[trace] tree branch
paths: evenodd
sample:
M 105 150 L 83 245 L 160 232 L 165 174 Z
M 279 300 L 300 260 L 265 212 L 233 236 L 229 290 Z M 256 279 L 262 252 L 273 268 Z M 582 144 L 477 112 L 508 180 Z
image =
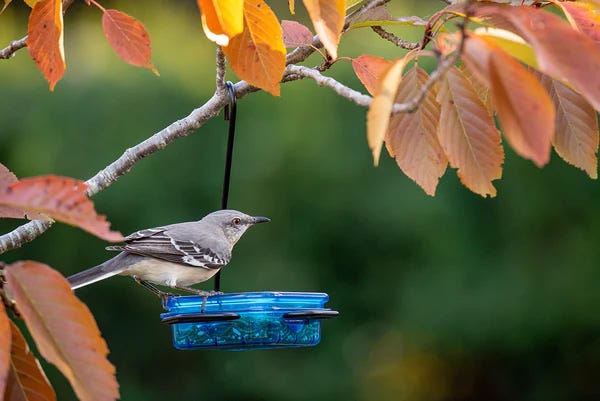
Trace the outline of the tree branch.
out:
M 16 51 L 24 47 L 26 47 L 26 44 L 27 36 L 24 37 L 18 40 L 14 40 L 10 42 L 8 46 L 1 50 L 0 51 L 0 59 L 7 59 L 13 56 Z
M 385 30 L 380 26 L 374 26 L 370 28 L 382 38 L 390 42 L 399 47 L 404 49 L 411 50 L 421 47 L 421 42 L 410 42 L 402 39 L 398 37 L 392 33 Z

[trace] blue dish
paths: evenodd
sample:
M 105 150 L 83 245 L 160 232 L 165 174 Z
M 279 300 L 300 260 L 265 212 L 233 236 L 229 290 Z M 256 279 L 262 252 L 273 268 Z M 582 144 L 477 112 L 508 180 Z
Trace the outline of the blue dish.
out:
M 162 321 L 171 325 L 173 344 L 175 348 L 183 350 L 200 349 L 223 349 L 236 350 L 316 346 L 321 340 L 321 319 L 336 317 L 339 313 L 323 306 L 330 298 L 324 293 L 292 292 L 268 292 L 235 293 L 212 296 L 207 299 L 205 310 L 201 311 L 203 296 L 170 296 L 165 303 L 166 313 L 161 314 Z

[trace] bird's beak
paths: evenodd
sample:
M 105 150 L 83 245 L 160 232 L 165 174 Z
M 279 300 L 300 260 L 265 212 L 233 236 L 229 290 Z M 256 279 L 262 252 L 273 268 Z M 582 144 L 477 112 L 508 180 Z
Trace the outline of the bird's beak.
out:
M 270 222 L 270 219 L 266 217 L 259 216 L 255 216 L 254 218 L 253 216 L 253 224 L 263 223 L 266 222 Z

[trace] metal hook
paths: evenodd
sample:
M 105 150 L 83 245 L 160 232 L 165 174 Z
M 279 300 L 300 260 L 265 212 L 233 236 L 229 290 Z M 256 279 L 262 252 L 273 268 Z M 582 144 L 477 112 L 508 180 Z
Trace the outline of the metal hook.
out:
M 230 182 L 234 140 L 237 104 L 236 103 L 236 94 L 234 84 L 227 80 L 226 85 L 229 91 L 230 97 L 230 103 L 225 106 L 224 115 L 225 120 L 229 122 L 228 138 L 226 151 L 225 170 L 221 206 L 222 209 L 228 209 L 228 201 Z M 220 271 L 215 275 L 214 290 L 216 291 L 220 291 Z
M 230 81 L 226 81 L 226 85 L 229 91 L 230 97 L 230 102 L 229 104 L 225 106 L 224 113 L 224 118 L 227 122 L 231 119 L 231 115 L 232 113 L 235 120 L 235 114 L 236 104 L 237 102 L 235 89 L 234 84 Z M 231 109 L 231 113 L 230 112 L 230 107 Z

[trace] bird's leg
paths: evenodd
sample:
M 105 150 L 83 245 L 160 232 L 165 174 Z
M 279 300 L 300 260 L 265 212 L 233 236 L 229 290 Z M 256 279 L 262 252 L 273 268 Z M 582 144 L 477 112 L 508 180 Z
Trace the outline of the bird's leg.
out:
M 137 283 L 152 292 L 156 295 L 162 300 L 163 304 L 165 304 L 166 299 L 171 296 L 174 296 L 174 294 L 169 293 L 162 291 L 155 286 L 153 285 L 149 282 L 145 280 L 143 280 L 136 276 L 132 276 L 136 283 Z
M 183 286 L 175 286 L 174 288 L 180 289 L 180 290 L 192 293 L 203 297 L 203 300 L 201 308 L 201 312 L 204 312 L 206 304 L 207 298 L 216 295 L 220 295 L 224 293 L 220 291 L 213 291 L 215 290 L 208 291 L 200 290 L 195 288 Z

